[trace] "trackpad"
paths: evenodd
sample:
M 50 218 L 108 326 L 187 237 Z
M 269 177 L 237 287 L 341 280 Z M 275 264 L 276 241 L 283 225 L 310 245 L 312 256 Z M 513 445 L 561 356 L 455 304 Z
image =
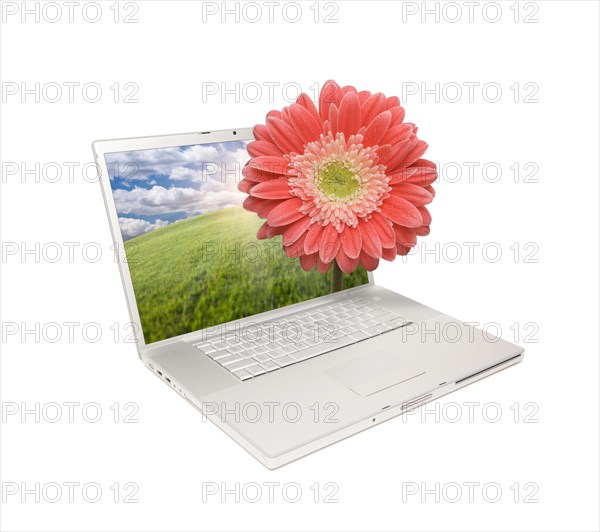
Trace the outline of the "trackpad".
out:
M 362 396 L 368 396 L 390 387 L 423 375 L 426 371 L 416 367 L 400 358 L 394 351 L 384 351 L 361 357 L 326 370 L 325 373 L 332 378 Z

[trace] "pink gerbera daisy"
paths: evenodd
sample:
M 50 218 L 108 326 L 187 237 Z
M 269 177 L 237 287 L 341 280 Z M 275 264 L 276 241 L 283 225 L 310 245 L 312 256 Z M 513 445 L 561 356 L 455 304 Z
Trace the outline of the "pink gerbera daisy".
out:
M 261 239 L 282 235 L 284 249 L 289 257 L 299 257 L 301 266 L 307 271 L 315 266 L 325 274 L 335 260 L 343 272 L 350 273 L 359 265 L 370 271 L 377 267 L 380 259 L 392 260 L 399 254 L 405 256 L 416 243 L 416 236 L 428 235 L 431 217 L 425 205 L 433 201 L 434 191 L 431 185 L 437 177 L 435 163 L 421 158 L 428 145 L 416 136 L 417 126 L 403 122 L 405 112 L 397 97 L 385 97 L 382 93 L 358 92 L 351 85 L 341 88 L 333 81 L 327 81 L 320 94 L 318 110 L 307 94 L 301 94 L 295 103 L 281 111 L 270 111 L 265 124 L 254 127 L 255 140 L 247 145 L 251 158 L 244 168 L 239 189 L 249 195 L 244 202 L 244 207 L 266 220 L 256 236 Z

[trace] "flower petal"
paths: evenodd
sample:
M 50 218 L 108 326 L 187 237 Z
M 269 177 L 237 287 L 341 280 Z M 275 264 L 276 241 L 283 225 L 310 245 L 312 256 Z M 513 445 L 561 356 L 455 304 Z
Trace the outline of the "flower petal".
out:
M 368 221 L 359 221 L 358 227 L 360 228 L 362 241 L 362 251 L 375 258 L 381 257 L 381 252 L 382 248 L 380 239 L 375 226 Z
M 411 247 L 404 246 L 399 244 L 397 247 L 397 254 L 401 256 L 409 255 L 407 254 L 411 251 Z
M 359 261 L 358 257 L 354 258 L 349 258 L 341 247 L 340 248 L 336 256 L 336 261 L 342 271 L 346 274 L 350 274 L 355 270 L 358 265 Z
M 421 214 L 423 221 L 423 225 L 427 225 L 428 226 L 430 225 L 432 221 L 432 217 L 427 208 L 423 206 L 418 206 L 417 208 Z
M 382 112 L 386 110 L 386 97 L 381 93 L 377 93 L 371 95 L 362 105 L 362 125 L 368 126 L 375 117 Z
M 319 249 L 319 259 L 325 263 L 330 263 L 335 257 L 341 245 L 338 230 L 331 224 L 327 224 L 324 228 L 321 238 L 321 241 Z
M 437 168 L 423 167 L 412 165 L 406 170 L 417 170 L 410 177 L 405 180 L 406 183 L 410 183 L 425 187 L 430 185 L 436 181 L 437 177 Z
M 253 129 L 253 135 L 256 141 L 261 140 L 273 143 L 273 140 L 265 124 L 257 124 Z
M 393 145 L 410 138 L 413 128 L 410 124 L 401 124 L 393 127 L 390 127 L 381 141 L 381 144 L 391 144 Z M 390 122 L 391 124 L 391 117 Z
M 284 227 L 274 227 L 269 225 L 266 231 L 266 237 L 269 238 L 273 238 L 273 237 L 281 235 L 283 232 Z
M 290 119 L 293 126 L 304 144 L 317 140 L 322 132 L 322 126 L 306 108 L 298 104 L 293 104 L 290 107 Z
M 251 196 L 247 196 L 241 205 L 248 211 L 254 212 L 261 218 L 266 219 L 272 210 L 276 207 L 282 203 L 282 200 L 267 200 Z
M 346 254 L 349 258 L 358 258 L 361 250 L 362 242 L 361 230 L 357 227 L 351 227 L 346 225 L 340 235 L 341 244 Z
M 330 109 L 330 104 L 334 104 L 338 107 L 343 97 L 343 92 L 337 83 L 332 80 L 328 80 L 324 85 L 319 94 L 319 113 L 322 121 L 328 120 Z
M 303 153 L 304 149 L 302 141 L 300 138 L 291 126 L 281 119 L 270 117 L 266 120 L 268 130 L 273 139 L 274 143 L 285 153 Z
M 243 167 L 241 172 L 245 179 L 256 183 L 268 181 L 282 177 L 281 174 L 275 174 L 263 171 L 259 169 L 252 167 L 247 164 L 247 165 Z
M 415 229 L 409 228 L 394 224 L 393 229 L 395 233 L 397 246 L 404 246 L 410 248 L 416 244 L 416 236 Z
M 362 91 L 358 92 L 358 95 L 361 106 L 362 108 L 362 106 L 367 99 L 371 96 L 371 92 L 367 91 Z
M 284 249 L 288 257 L 292 258 L 296 258 L 300 257 L 304 255 L 304 243 L 306 232 L 301 233 L 298 239 L 292 243 L 288 245 L 284 245 Z M 286 229 L 288 228 L 284 228 L 283 236 L 285 240 Z M 297 221 L 303 221 L 302 220 Z
M 266 239 L 268 235 L 266 235 L 268 227 L 269 227 L 267 222 L 264 222 L 259 229 L 257 233 L 257 239 L 262 240 Z
M 338 131 L 343 132 L 347 140 L 351 135 L 356 134 L 361 126 L 361 109 L 358 97 L 356 92 L 349 91 L 345 94 L 340 104 L 338 120 Z
M 271 210 L 268 215 L 267 218 L 269 225 L 276 227 L 289 224 L 297 220 L 305 215 L 299 210 L 303 203 L 300 198 L 294 197 L 295 198 L 288 199 L 280 203 Z
M 317 223 L 313 223 L 310 227 L 307 232 L 307 236 L 304 243 L 304 247 L 305 253 L 310 254 L 318 252 L 321 242 L 321 238 L 324 228 L 323 226 Z
M 415 146 L 419 141 L 415 139 L 408 139 L 392 146 L 392 148 L 382 164 L 386 165 L 388 172 L 391 172 L 404 163 L 405 159 L 408 154 Z
M 416 227 L 415 231 L 418 236 L 425 236 L 429 235 L 430 231 L 430 227 L 425 225 L 422 226 L 417 228 Z
M 391 194 L 382 204 L 380 207 L 380 212 L 386 217 L 396 224 L 413 228 L 419 227 L 422 223 L 422 218 L 417 208 L 410 202 L 400 197 Z
M 337 105 L 333 104 L 330 104 L 329 115 L 328 119 L 331 132 L 335 135 L 338 131 L 338 121 L 339 111 Z
M 260 140 L 256 140 L 249 143 L 247 147 L 247 150 L 251 157 L 264 156 L 281 156 L 283 153 L 276 145 L 268 141 Z
M 302 268 L 306 271 L 309 271 L 316 266 L 317 262 L 317 258 L 318 254 L 316 253 L 312 253 L 314 254 L 301 255 L 300 258 L 300 264 Z
M 405 112 L 404 108 L 400 107 L 393 107 L 389 109 L 391 111 L 392 115 L 391 125 L 396 126 L 402 123 L 405 117 Z
M 289 161 L 280 156 L 257 156 L 249 160 L 247 164 L 248 167 L 254 168 L 266 173 L 275 174 L 278 176 L 287 174 L 290 168 Z
M 397 96 L 391 96 L 386 99 L 386 108 L 389 109 L 393 107 L 398 107 L 401 105 L 400 100 Z
M 243 178 L 240 182 L 239 182 L 237 187 L 239 191 L 243 192 L 244 193 L 249 194 L 251 189 L 256 185 L 256 183 L 248 179 Z
M 286 227 L 283 233 L 283 245 L 288 246 L 297 242 L 300 237 L 306 232 L 312 222 L 308 216 L 304 216 Z M 304 246 L 302 241 L 302 252 L 304 252 Z
M 300 105 L 310 112 L 318 123 L 321 123 L 321 119 L 318 111 L 314 103 L 310 97 L 306 93 L 302 93 L 297 97 L 296 103 Z
M 374 118 L 366 129 L 364 135 L 362 144 L 367 147 L 377 145 L 387 132 L 392 116 L 390 111 L 384 111 Z
M 287 180 L 284 176 L 283 178 L 275 179 L 259 183 L 254 186 L 251 191 L 252 196 L 264 199 L 285 199 L 292 198 L 291 189 Z
M 381 145 L 376 148 L 376 150 L 378 157 L 378 163 L 383 164 L 382 161 L 383 160 L 388 156 L 391 150 L 391 145 L 387 144 L 383 145 Z
M 380 239 L 382 248 L 396 248 L 396 243 L 395 234 L 392 228 L 392 223 L 378 212 L 373 212 L 370 221 L 376 230 Z
M 326 263 L 322 262 L 317 256 L 317 270 L 323 275 L 327 273 L 331 267 L 332 263 L 333 262 Z
M 397 247 L 395 246 L 392 248 L 383 248 L 382 253 L 382 257 L 383 259 L 388 261 L 392 261 L 396 258 L 397 254 Z
M 376 269 L 379 263 L 379 259 L 369 256 L 366 252 L 362 252 L 359 258 L 359 263 L 364 269 L 368 271 L 372 271 Z
M 406 199 L 416 206 L 422 206 L 432 202 L 433 200 L 433 195 L 428 192 L 425 188 L 409 183 L 400 183 L 392 186 L 390 193 Z M 252 193 L 254 196 L 254 188 Z
M 413 150 L 407 155 L 404 161 L 404 164 L 409 165 L 415 162 L 424 154 L 428 147 L 428 145 L 425 141 L 419 140 L 417 144 Z
M 404 168 L 395 171 L 389 174 L 389 179 L 388 185 L 392 186 L 399 183 L 408 182 L 414 175 L 418 173 L 419 169 L 412 167 Z

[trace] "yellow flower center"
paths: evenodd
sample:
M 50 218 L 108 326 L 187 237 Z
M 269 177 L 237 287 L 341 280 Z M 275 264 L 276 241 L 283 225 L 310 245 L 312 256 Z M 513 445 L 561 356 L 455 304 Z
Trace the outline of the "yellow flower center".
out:
M 332 196 L 338 199 L 343 199 L 353 195 L 358 189 L 360 184 L 359 177 L 349 168 L 343 162 L 333 161 L 326 164 L 323 168 L 318 171 L 317 177 L 317 181 L 322 191 L 329 196 Z

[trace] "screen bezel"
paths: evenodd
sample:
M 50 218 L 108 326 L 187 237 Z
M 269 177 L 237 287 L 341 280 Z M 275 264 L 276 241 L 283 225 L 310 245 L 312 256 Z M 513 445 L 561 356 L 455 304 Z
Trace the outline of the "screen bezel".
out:
M 234 141 L 245 141 L 254 140 L 252 128 L 241 128 L 216 131 L 116 139 L 94 141 L 92 146 L 106 210 L 109 220 L 112 238 L 117 254 L 119 269 L 125 293 L 131 321 L 133 323 L 138 353 L 145 349 L 161 346 L 178 341 L 184 341 L 193 339 L 209 329 L 202 329 L 147 344 L 144 338 L 137 302 L 128 265 L 125 259 L 124 243 L 118 220 L 118 216 L 111 186 L 105 155 L 110 153 L 156 149 Z M 288 312 L 293 312 L 298 306 L 319 301 L 331 297 L 331 293 L 322 296 L 275 309 L 227 323 L 228 324 L 241 323 L 259 317 L 266 319 L 271 315 L 284 309 Z M 374 284 L 372 272 L 368 272 L 368 283 L 364 285 L 345 290 L 336 294 L 341 294 L 369 286 Z

